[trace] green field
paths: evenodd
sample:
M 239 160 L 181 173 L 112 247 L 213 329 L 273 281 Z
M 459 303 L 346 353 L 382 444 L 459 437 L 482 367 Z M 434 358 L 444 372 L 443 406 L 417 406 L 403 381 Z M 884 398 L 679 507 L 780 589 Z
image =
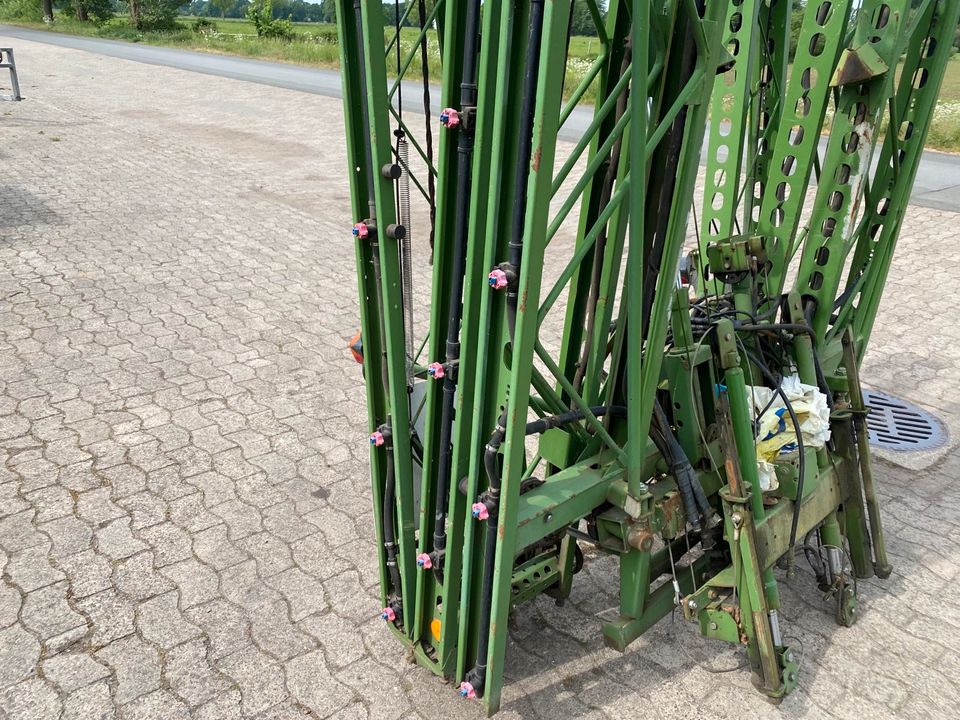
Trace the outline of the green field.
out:
M 140 32 L 131 27 L 126 17 L 118 16 L 105 24 L 81 23 L 71 18 L 60 15 L 52 27 L 37 23 L 18 23 L 29 27 L 56 32 L 116 39 L 223 54 L 237 55 L 326 68 L 336 68 L 340 59 L 335 25 L 316 23 L 295 23 L 293 39 L 273 39 L 256 37 L 253 23 L 245 19 L 207 19 L 213 25 L 201 31 L 194 28 L 195 17 L 181 17 L 178 30 L 171 32 Z M 960 152 L 960 54 L 949 61 L 937 111 L 928 136 L 928 147 L 951 152 Z M 601 47 L 597 38 L 573 37 L 567 75 L 567 92 L 571 92 L 585 75 Z M 431 32 L 429 72 L 432 79 L 440 76 L 440 60 L 435 35 Z M 401 36 L 403 49 L 411 48 L 420 32 L 415 28 L 404 28 Z M 417 76 L 421 73 L 420 58 L 417 53 L 410 69 L 410 76 Z M 582 100 L 589 103 L 595 96 L 589 90 Z

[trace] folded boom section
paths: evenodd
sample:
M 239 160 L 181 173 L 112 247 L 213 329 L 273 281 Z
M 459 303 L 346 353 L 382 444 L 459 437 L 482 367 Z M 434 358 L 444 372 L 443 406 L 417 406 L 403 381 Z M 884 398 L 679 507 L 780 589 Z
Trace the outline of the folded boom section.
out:
M 366 382 L 372 486 L 384 624 L 420 663 L 496 713 L 503 685 L 508 616 L 513 608 L 544 593 L 562 602 L 586 561 L 606 553 L 620 560 L 620 607 L 597 628 L 611 647 L 622 649 L 677 608 L 706 635 L 741 645 L 761 692 L 780 699 L 799 682 L 798 655 L 781 628 L 778 576 L 805 555 L 841 626 L 857 620 L 856 578 L 890 574 L 871 469 L 858 367 L 869 338 L 960 14 L 960 0 L 808 0 L 609 0 L 410 0 L 393 3 L 336 0 L 362 331 L 352 344 Z M 596 35 L 586 46 L 571 33 L 573 15 L 592 18 Z

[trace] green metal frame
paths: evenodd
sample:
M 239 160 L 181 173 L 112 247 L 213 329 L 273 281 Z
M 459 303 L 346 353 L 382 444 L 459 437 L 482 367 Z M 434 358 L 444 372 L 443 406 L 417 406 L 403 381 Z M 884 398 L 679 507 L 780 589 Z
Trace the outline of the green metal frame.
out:
M 806 4 L 794 58 L 788 56 L 793 1 L 611 0 L 606 10 L 590 0 L 600 52 L 576 87 L 565 87 L 571 0 L 483 0 L 474 108 L 459 108 L 471 1 L 437 0 L 411 48 L 384 24 L 380 3 L 337 1 L 353 222 L 367 222 L 374 232 L 355 241 L 369 432 L 389 427 L 391 443 L 371 449 L 370 464 L 383 603 L 402 612 L 386 623 L 419 664 L 479 695 L 490 715 L 500 707 L 509 612 L 544 592 L 562 601 L 571 591 L 583 541 L 620 558 L 620 616 L 601 627 L 608 644 L 621 650 L 677 606 L 707 635 L 743 646 L 761 691 L 779 699 L 798 684 L 797 656 L 780 633 L 776 561 L 794 562 L 792 539 L 819 538 L 822 590 L 836 601 L 836 621 L 848 626 L 858 613 L 853 577 L 890 574 L 865 430 L 858 364 L 869 339 L 960 13 L 960 0 L 866 0 L 850 30 L 851 0 L 822 0 Z M 396 105 L 399 84 L 411 73 L 422 41 L 442 47 L 439 103 L 462 113 L 459 128 L 436 127 L 431 173 L 437 185 L 429 327 L 414 373 L 422 408 L 411 408 L 403 309 L 413 300 L 402 269 L 393 128 L 400 127 L 424 164 L 431 152 L 417 137 L 418 123 Z M 833 443 L 776 458 L 778 489 L 764 492 L 760 485 L 748 388 L 793 372 L 831 396 Z M 457 229 L 466 236 L 458 363 L 454 425 L 450 427 L 452 471 L 448 488 L 439 488 L 443 392 L 426 374 L 426 362 L 444 362 Z M 418 567 L 417 558 L 433 553 L 434 507 L 440 491 L 449 499 L 443 515 L 447 549 L 432 571 Z M 570 149 L 557 138 L 589 90 L 596 97 L 592 119 Z M 488 272 L 504 268 L 504 281 L 519 297 L 515 308 L 488 284 Z M 685 267 L 700 279 L 677 281 L 688 228 L 700 237 Z M 386 549 L 391 524 L 395 528 L 400 583 L 391 581 Z M 486 544 L 486 522 L 473 518 L 474 502 L 490 504 L 496 544 Z M 472 190 L 465 215 L 457 212 L 458 178 L 468 167 Z M 533 124 L 525 127 L 522 109 L 525 87 L 532 87 Z M 537 66 L 526 68 L 530 37 L 540 37 Z M 403 166 L 405 178 L 428 198 L 425 179 Z M 461 133 L 472 133 L 473 156 L 457 149 Z M 703 207 L 693 208 L 696 180 L 704 180 Z M 523 240 L 519 265 L 512 265 L 510 243 Z M 529 167 L 520 158 L 526 136 L 533 141 Z M 522 232 L 514 238 L 514 214 L 522 209 Z M 707 504 L 691 506 L 694 483 Z M 501 486 L 491 493 L 490 458 Z M 542 33 L 530 33 L 542 7 Z M 406 0 L 404 18 L 420 0 Z

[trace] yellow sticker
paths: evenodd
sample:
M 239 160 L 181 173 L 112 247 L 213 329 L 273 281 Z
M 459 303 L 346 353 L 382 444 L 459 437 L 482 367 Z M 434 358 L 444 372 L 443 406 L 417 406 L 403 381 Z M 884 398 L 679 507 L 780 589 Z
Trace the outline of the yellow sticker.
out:
M 439 619 L 433 619 L 431 623 L 431 630 L 434 637 L 436 641 L 440 642 L 441 622 Z

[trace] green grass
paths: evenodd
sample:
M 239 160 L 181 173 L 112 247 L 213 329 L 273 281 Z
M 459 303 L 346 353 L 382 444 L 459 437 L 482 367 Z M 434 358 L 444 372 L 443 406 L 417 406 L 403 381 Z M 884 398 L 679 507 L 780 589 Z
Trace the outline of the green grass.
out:
M 252 23 L 246 20 L 214 19 L 215 33 L 197 33 L 192 28 L 193 18 L 181 18 L 178 29 L 170 32 L 141 32 L 132 27 L 125 16 L 118 16 L 105 24 L 82 23 L 72 18 L 60 16 L 51 27 L 40 23 L 21 22 L 15 23 L 32 28 L 68 34 L 145 43 L 152 45 L 182 48 L 214 53 L 246 56 L 299 64 L 332 68 L 337 67 L 339 59 L 335 25 L 295 23 L 295 36 L 290 40 L 258 38 Z
M 109 22 L 99 26 L 92 23 L 81 23 L 72 18 L 59 15 L 53 26 L 29 22 L 18 23 L 33 28 L 71 34 L 115 39 L 222 54 L 236 55 L 327 68 L 336 68 L 340 60 L 335 25 L 315 23 L 294 23 L 294 38 L 287 40 L 258 38 L 252 23 L 244 19 L 209 19 L 213 24 L 213 32 L 197 33 L 192 28 L 194 17 L 182 17 L 176 31 L 142 33 L 131 27 L 125 16 L 118 16 Z M 937 109 L 927 139 L 927 147 L 950 152 L 960 152 L 960 54 L 949 61 Z M 574 37 L 571 42 L 565 91 L 568 98 L 588 72 L 601 47 L 598 38 Z M 430 31 L 428 69 L 431 79 L 440 78 L 440 60 L 435 32 Z M 413 46 L 420 32 L 417 28 L 403 28 L 401 35 L 401 46 L 404 56 Z M 407 77 L 419 77 L 422 72 L 419 53 L 416 52 Z M 580 102 L 591 103 L 595 98 L 595 88 L 590 87 Z

